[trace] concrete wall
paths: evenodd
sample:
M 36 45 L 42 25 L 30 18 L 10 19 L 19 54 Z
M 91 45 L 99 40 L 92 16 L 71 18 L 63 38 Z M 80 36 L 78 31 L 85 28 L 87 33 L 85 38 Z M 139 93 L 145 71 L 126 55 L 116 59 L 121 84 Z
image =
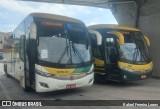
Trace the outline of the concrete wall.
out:
M 112 5 L 112 6 L 111 10 L 117 21 L 120 25 L 123 25 L 134 26 L 135 20 L 135 16 L 136 18 L 135 13 L 135 5 L 132 3 L 125 3 L 123 4 L 116 4 Z
M 144 34 L 148 36 L 151 42 L 151 46 L 149 47 L 151 52 L 151 54 L 154 64 L 154 73 L 153 75 L 157 77 L 160 77 L 160 42 L 160 0 L 147 0 L 146 3 L 142 4 L 140 8 L 139 17 L 138 27 L 139 27 Z M 134 5 L 128 4 L 119 4 L 121 5 L 117 5 L 113 6 L 111 10 L 113 14 L 117 20 L 119 24 L 124 25 L 134 26 Z M 118 11 L 115 11 L 116 10 Z
M 154 62 L 154 76 L 159 76 L 160 78 L 160 44 L 159 46 L 160 42 L 160 0 L 148 0 L 146 3 L 141 6 L 140 11 L 139 23 L 137 24 L 139 24 L 139 28 L 141 29 L 144 34 L 148 36 L 151 42 L 151 46 L 150 49 L 152 58 Z

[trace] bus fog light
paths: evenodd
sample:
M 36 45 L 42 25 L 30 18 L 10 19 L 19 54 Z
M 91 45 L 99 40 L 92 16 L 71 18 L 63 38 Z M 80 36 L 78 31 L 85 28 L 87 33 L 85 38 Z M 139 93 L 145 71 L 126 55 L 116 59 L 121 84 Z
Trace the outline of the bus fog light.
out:
M 40 83 L 40 84 L 42 87 L 49 88 L 48 84 L 41 82 Z
M 133 69 L 121 66 L 120 67 L 119 65 L 120 69 L 131 72 L 135 72 L 135 70 Z
M 127 79 L 127 76 L 125 75 L 122 77 L 125 79 Z

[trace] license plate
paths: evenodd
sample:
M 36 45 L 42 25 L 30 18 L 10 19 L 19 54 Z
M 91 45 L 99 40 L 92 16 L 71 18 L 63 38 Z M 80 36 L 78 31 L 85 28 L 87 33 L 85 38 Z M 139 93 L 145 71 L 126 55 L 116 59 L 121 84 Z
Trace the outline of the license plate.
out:
M 68 84 L 67 86 L 66 84 L 66 89 L 75 88 L 76 88 L 76 84 Z
M 145 79 L 146 77 L 146 75 L 141 75 L 141 79 Z

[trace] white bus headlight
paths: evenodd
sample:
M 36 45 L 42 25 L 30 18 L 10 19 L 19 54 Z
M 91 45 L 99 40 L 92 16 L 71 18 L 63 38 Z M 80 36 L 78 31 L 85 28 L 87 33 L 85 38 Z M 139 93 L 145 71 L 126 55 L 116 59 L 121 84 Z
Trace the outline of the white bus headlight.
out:
M 41 70 L 36 70 L 36 73 L 42 76 L 49 77 L 53 76 L 53 75 L 46 72 L 40 71 Z

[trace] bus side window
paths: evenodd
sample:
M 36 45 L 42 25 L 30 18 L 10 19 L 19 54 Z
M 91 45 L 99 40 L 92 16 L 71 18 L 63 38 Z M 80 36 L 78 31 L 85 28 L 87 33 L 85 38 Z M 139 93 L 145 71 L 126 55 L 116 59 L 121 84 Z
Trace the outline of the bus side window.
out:
M 90 33 L 90 35 L 91 43 L 92 47 L 96 47 L 97 45 L 97 39 L 95 34 Z
M 21 60 L 24 61 L 24 40 L 25 36 L 23 34 L 20 38 L 19 43 L 19 55 Z
M 102 54 L 100 46 L 97 45 L 97 38 L 95 34 L 90 33 L 90 36 L 92 48 L 92 53 L 94 57 L 101 59 L 103 59 L 102 56 Z
M 114 39 L 112 38 L 106 38 L 106 42 L 108 46 L 113 46 L 114 44 Z
M 106 46 L 107 58 L 108 62 L 112 63 L 116 63 L 117 59 L 116 45 L 115 39 L 113 37 L 109 37 L 107 38 L 106 39 Z
M 100 46 L 96 46 L 96 48 L 95 46 L 93 50 L 95 51 L 93 53 L 94 57 L 101 59 L 103 59 L 102 54 L 102 52 Z

